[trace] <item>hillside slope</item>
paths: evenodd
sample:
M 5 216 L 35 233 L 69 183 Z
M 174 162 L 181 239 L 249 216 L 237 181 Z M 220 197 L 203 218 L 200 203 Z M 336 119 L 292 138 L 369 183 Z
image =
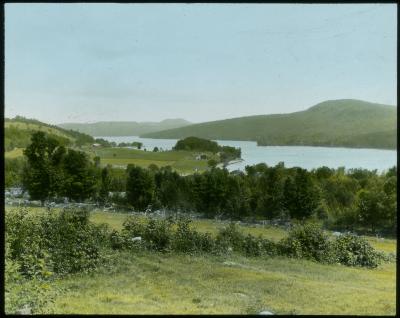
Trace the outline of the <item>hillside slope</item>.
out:
M 395 149 L 397 130 L 396 107 L 357 100 L 344 99 L 323 102 L 303 111 L 287 114 L 262 115 L 236 118 L 203 123 L 190 125 L 185 127 L 140 135 L 145 138 L 184 138 L 190 136 L 210 139 L 231 140 L 242 140 L 257 141 L 259 145 L 298 145 L 321 146 L 336 146 L 391 149 Z
M 120 122 L 107 122 L 85 123 L 66 123 L 60 124 L 57 126 L 67 129 L 71 129 L 94 136 L 136 136 L 142 134 L 154 132 L 169 129 L 177 128 L 185 126 L 192 124 L 184 119 L 167 119 L 160 122 L 136 122 L 132 121 Z
M 25 148 L 31 141 L 31 136 L 33 132 L 42 131 L 48 134 L 59 141 L 62 145 L 69 146 L 74 145 L 78 146 L 94 142 L 94 138 L 88 135 L 71 130 L 64 129 L 56 126 L 47 124 L 34 119 L 28 119 L 21 116 L 17 116 L 12 119 L 6 118 L 4 122 L 4 132 L 5 150 L 10 151 L 16 148 Z

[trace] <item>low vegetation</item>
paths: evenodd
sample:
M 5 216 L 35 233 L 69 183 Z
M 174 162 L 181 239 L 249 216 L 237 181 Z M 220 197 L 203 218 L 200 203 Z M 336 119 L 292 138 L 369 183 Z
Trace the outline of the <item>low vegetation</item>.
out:
M 112 299 L 120 297 L 118 292 L 111 292 L 110 301 L 104 302 L 96 298 L 85 305 L 75 299 L 71 303 L 72 307 L 61 305 L 74 296 L 73 281 L 87 300 L 86 292 L 96 292 L 98 279 L 104 279 L 102 283 L 108 282 L 104 275 L 123 277 L 123 273 L 128 274 L 126 270 L 135 264 L 140 267 L 139 273 L 148 280 L 147 274 L 167 273 L 169 267 L 148 272 L 155 265 L 149 265 L 149 259 L 158 259 L 160 264 L 166 262 L 178 262 L 177 267 L 186 266 L 187 270 L 197 268 L 204 274 L 217 275 L 214 279 L 204 276 L 204 282 L 195 282 L 209 288 L 211 282 L 226 270 L 242 271 L 244 279 L 242 289 L 237 293 L 254 294 L 252 274 L 260 278 L 266 273 L 279 273 L 290 268 L 285 275 L 305 275 L 307 284 L 317 280 L 321 284 L 333 284 L 321 279 L 300 271 L 299 267 L 322 270 L 306 260 L 330 265 L 329 272 L 337 272 L 357 280 L 361 272 L 349 272 L 334 265 L 338 263 L 349 266 L 375 268 L 376 274 L 371 273 L 365 291 L 371 296 L 373 275 L 389 275 L 391 258 L 387 254 L 375 251 L 366 241 L 359 237 L 329 238 L 314 224 L 300 225 L 288 233 L 286 237 L 278 241 L 271 240 L 243 233 L 233 224 L 219 229 L 217 235 L 199 232 L 185 218 L 158 220 L 153 219 L 141 220 L 131 216 L 126 219 L 120 232 L 105 225 L 95 225 L 89 221 L 89 213 L 84 210 L 67 209 L 59 211 L 43 210 L 32 213 L 25 209 L 8 209 L 6 215 L 6 311 L 11 314 L 26 304 L 34 313 L 105 313 L 122 312 L 135 313 L 134 309 L 124 305 L 118 310 Z M 308 301 L 294 309 L 299 313 L 352 312 L 353 308 L 345 306 L 338 311 L 329 306 L 319 310 Z M 157 297 L 158 306 L 163 306 L 163 310 L 172 313 L 193 312 L 206 313 L 210 304 L 204 308 L 174 308 L 177 302 L 165 303 Z M 234 308 L 240 313 L 254 313 L 262 309 L 263 303 L 252 304 L 247 301 Z M 365 312 L 391 313 L 395 303 L 387 300 L 388 305 L 372 311 L 366 304 L 357 306 Z M 279 312 L 288 313 L 282 305 L 290 299 L 285 296 L 283 302 L 276 299 L 267 305 Z M 227 290 L 229 297 L 223 298 L 217 293 L 219 302 L 224 304 L 216 313 L 227 312 L 229 301 L 235 298 Z M 218 259 L 226 259 L 211 270 L 200 270 L 198 266 L 219 263 Z M 274 290 L 280 290 L 279 283 L 264 276 Z M 351 292 L 341 281 L 333 288 L 343 288 L 348 297 Z M 393 295 L 395 288 L 385 284 L 385 295 Z M 169 271 L 169 281 L 177 279 L 180 274 Z M 200 298 L 193 296 L 193 304 L 202 303 L 203 293 Z M 130 286 L 120 282 L 118 290 L 123 291 Z M 137 290 L 134 297 L 143 296 L 143 290 Z M 155 313 L 157 306 L 143 312 Z M 98 302 L 102 312 L 92 308 Z M 289 258 L 299 259 L 296 266 Z M 355 301 L 353 294 L 346 302 Z M 152 288 L 162 287 L 156 284 L 147 287 Z M 293 283 L 300 288 L 300 280 Z M 89 278 L 93 283 L 87 286 Z M 158 283 L 164 284 L 165 278 Z M 343 259 L 344 254 L 351 255 Z

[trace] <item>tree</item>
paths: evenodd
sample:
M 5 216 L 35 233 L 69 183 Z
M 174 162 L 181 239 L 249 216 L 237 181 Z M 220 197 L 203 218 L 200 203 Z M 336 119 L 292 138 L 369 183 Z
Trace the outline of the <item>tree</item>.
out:
M 76 151 L 72 149 L 68 149 L 68 153 L 66 154 L 63 162 L 64 178 L 64 195 L 70 199 L 77 201 L 81 201 L 94 196 L 97 190 L 97 172 L 95 167 L 91 163 L 87 155 L 80 151 Z
M 290 176 L 286 179 L 284 186 L 284 196 L 283 203 L 284 207 L 289 213 L 291 218 L 300 219 L 305 219 L 310 217 L 319 204 L 320 195 L 318 189 L 315 185 L 309 173 L 305 169 L 297 168 L 294 177 Z
M 211 168 L 215 168 L 217 166 L 218 162 L 214 159 L 210 159 L 208 162 L 208 166 Z
M 157 146 L 153 148 L 153 152 L 158 152 L 159 150 Z
M 167 169 L 163 168 L 163 169 L 155 174 L 156 194 L 158 199 L 161 204 L 161 206 L 170 209 L 178 208 L 180 189 L 180 176 L 176 172 L 171 170 L 172 169 Z
M 137 210 L 145 210 L 152 202 L 154 198 L 155 191 L 155 187 L 154 178 L 150 171 L 144 169 L 137 166 L 132 165 L 128 165 L 128 175 L 126 187 L 127 201 Z
M 282 168 L 276 167 L 267 168 L 261 175 L 259 179 L 260 196 L 258 201 L 257 212 L 269 219 L 272 219 L 280 216 L 283 211 L 283 195 L 284 181 L 282 172 Z
M 95 156 L 94 159 L 95 168 L 96 167 L 100 167 L 100 157 L 99 156 Z
M 42 132 L 39 131 L 32 134 L 31 143 L 24 151 L 24 155 L 26 156 L 28 163 L 23 172 L 23 184 L 32 199 L 41 201 L 43 206 L 45 200 L 60 193 L 63 186 L 63 177 L 62 164 L 66 151 L 64 147 L 60 145 L 58 141 Z
M 101 174 L 101 185 L 99 193 L 99 197 L 102 202 L 106 202 L 108 198 L 111 185 L 110 166 L 108 165 L 102 169 Z

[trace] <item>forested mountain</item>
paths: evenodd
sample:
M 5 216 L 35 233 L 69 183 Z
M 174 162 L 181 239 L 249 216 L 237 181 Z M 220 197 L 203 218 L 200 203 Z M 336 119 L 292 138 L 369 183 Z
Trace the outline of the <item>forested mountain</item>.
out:
M 154 132 L 162 130 L 171 129 L 186 126 L 192 124 L 184 119 L 167 119 L 160 122 L 146 122 L 124 121 L 109 122 L 83 123 L 66 123 L 60 124 L 57 126 L 67 129 L 71 129 L 94 136 L 136 136 L 142 134 Z
M 342 100 L 332 100 L 323 102 L 303 111 L 286 114 L 261 115 L 229 119 L 195 124 L 179 128 L 144 134 L 140 137 L 151 138 L 184 138 L 190 136 L 210 139 L 231 140 L 242 140 L 257 141 L 259 145 L 294 145 L 355 147 L 392 149 L 396 149 L 397 121 L 396 114 L 397 108 L 394 106 L 372 103 L 358 100 L 344 99 Z

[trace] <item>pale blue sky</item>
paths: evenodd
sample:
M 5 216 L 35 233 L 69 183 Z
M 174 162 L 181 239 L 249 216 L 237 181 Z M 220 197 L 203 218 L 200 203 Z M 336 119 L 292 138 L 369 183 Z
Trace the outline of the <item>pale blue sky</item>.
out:
M 351 98 L 396 105 L 396 76 L 397 16 L 395 4 L 332 4 L 328 5 L 244 4 L 5 4 L 5 117 L 13 117 L 17 114 L 51 123 L 72 122 L 89 122 L 109 120 L 157 121 L 167 118 L 182 118 L 197 122 L 259 114 L 284 113 L 302 110 L 322 101 L 330 99 Z

